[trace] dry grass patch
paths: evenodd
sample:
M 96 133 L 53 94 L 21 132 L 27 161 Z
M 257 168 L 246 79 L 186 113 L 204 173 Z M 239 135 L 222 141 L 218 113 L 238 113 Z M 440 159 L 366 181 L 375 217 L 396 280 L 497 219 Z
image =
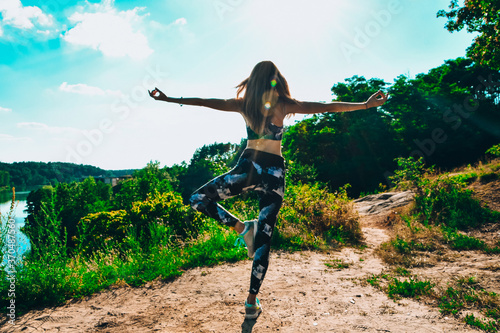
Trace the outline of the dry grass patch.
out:
M 375 251 L 383 261 L 390 265 L 401 266 L 409 268 L 414 267 L 434 266 L 437 262 L 446 259 L 447 247 L 443 245 L 444 239 L 441 228 L 434 226 L 426 226 L 415 220 L 410 217 L 399 214 L 389 215 L 392 228 L 390 241 L 381 244 Z

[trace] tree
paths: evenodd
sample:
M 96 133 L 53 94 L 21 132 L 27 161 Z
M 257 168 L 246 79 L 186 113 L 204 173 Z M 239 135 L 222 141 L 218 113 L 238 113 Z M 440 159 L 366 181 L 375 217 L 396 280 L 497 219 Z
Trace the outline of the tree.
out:
M 428 164 L 435 164 L 439 167 L 449 168 L 473 161 L 480 157 L 486 149 L 498 141 L 500 134 L 500 110 L 498 104 L 500 90 L 498 85 L 486 83 L 486 78 L 493 83 L 500 81 L 500 74 L 469 59 L 460 58 L 446 61 L 443 65 L 432 69 L 426 74 L 418 74 L 413 80 L 401 75 L 389 89 L 390 98 L 383 108 L 393 119 L 391 125 L 397 135 L 395 139 L 401 144 L 400 156 L 412 156 L 417 159 L 423 157 Z
M 235 164 L 242 151 L 242 147 L 246 146 L 246 140 L 239 145 L 228 143 L 217 143 L 206 145 L 196 150 L 188 166 L 177 165 L 169 168 L 169 172 L 178 182 L 178 187 L 174 189 L 181 194 L 186 203 L 192 192 L 214 177 L 229 171 L 230 167 Z
M 382 110 L 369 109 L 343 113 L 327 113 L 316 115 L 290 127 L 283 137 L 284 157 L 289 161 L 288 166 L 299 164 L 299 171 L 306 173 L 292 176 L 296 179 L 309 179 L 317 173 L 316 181 L 321 181 L 329 184 L 334 190 L 347 183 L 351 184 L 353 193 L 375 189 L 380 183 L 385 181 L 384 176 L 385 172 L 393 169 L 393 159 L 398 150 L 393 141 L 394 134 L 390 126 L 391 118 Z M 336 84 L 331 88 L 336 100 L 347 102 L 355 102 L 364 101 L 372 94 L 385 86 L 385 82 L 379 79 L 368 79 L 358 76 L 354 76 Z
M 5 171 L 0 171 L 0 188 L 9 186 L 10 179 L 10 175 L 9 172 Z
M 489 67 L 495 70 L 500 70 L 500 2 L 497 0 L 465 0 L 464 5 L 460 7 L 457 0 L 452 0 L 449 7 L 449 11 L 441 10 L 437 13 L 437 17 L 446 17 L 448 20 L 445 26 L 449 32 L 460 31 L 465 27 L 469 33 L 478 32 L 479 34 L 475 39 L 473 44 L 467 50 L 467 56 L 478 63 Z

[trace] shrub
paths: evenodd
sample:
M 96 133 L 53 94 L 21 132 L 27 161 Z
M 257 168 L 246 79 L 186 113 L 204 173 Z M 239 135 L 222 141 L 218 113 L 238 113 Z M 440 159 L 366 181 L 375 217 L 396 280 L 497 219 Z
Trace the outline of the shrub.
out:
M 90 214 L 82 218 L 79 222 L 79 226 L 77 234 L 73 239 L 79 252 L 89 254 L 94 251 L 103 249 L 111 243 L 118 244 L 122 243 L 127 233 L 127 231 L 130 225 L 130 220 L 126 211 L 124 210 L 117 210 L 119 211 L 103 212 Z
M 278 222 L 275 232 L 275 242 L 284 247 L 295 248 L 317 247 L 324 244 L 333 244 L 358 243 L 362 238 L 362 233 L 359 224 L 359 218 L 347 196 L 345 187 L 333 194 L 328 192 L 326 188 L 322 188 L 318 185 L 300 184 L 288 186 L 283 206 L 281 210 L 281 217 Z
M 411 188 L 416 192 L 414 213 L 419 216 L 420 220 L 426 225 L 430 223 L 436 225 L 443 224 L 449 227 L 463 230 L 472 227 L 476 227 L 482 223 L 494 221 L 499 215 L 492 212 L 488 209 L 482 206 L 478 199 L 472 196 L 473 192 L 467 189 L 463 177 L 439 177 L 431 180 L 428 175 L 433 172 L 432 168 L 426 170 L 423 165 L 422 159 L 416 161 L 412 158 L 398 158 L 396 160 L 400 168 L 391 179 L 395 180 L 399 188 Z
M 487 154 L 490 154 L 496 157 L 500 157 L 500 144 L 498 144 L 493 146 L 486 151 Z
M 134 203 L 129 213 L 131 223 L 136 229 L 138 238 L 141 233 L 143 233 L 146 241 L 150 236 L 149 227 L 149 223 L 153 223 L 162 224 L 169 227 L 173 235 L 175 235 L 183 239 L 187 237 L 196 237 L 203 225 L 203 220 L 200 213 L 183 204 L 182 198 L 178 193 L 172 192 L 156 194 L 146 200 Z

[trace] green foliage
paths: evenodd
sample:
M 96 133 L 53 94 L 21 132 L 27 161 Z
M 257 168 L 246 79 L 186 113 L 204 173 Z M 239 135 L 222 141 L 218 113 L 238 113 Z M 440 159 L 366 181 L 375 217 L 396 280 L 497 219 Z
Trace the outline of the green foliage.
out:
M 402 254 L 409 254 L 413 252 L 414 251 L 428 251 L 432 249 L 432 247 L 430 244 L 426 244 L 412 240 L 409 242 L 401 238 L 397 235 L 395 240 L 391 240 L 391 244 L 395 249 L 395 250 Z
M 481 155 L 483 151 L 498 141 L 495 137 L 484 132 L 486 128 L 490 129 L 494 132 L 500 121 L 498 100 L 499 92 L 494 83 L 500 81 L 500 74 L 496 71 L 474 63 L 468 59 L 458 58 L 454 60 L 449 60 L 439 67 L 431 69 L 426 74 L 419 74 L 413 79 L 403 76 L 399 76 L 389 90 L 391 97 L 382 108 L 392 118 L 391 127 L 397 134 L 392 138 L 399 142 L 399 146 L 387 146 L 394 151 L 395 156 L 417 156 L 424 157 L 427 165 L 435 165 L 440 168 L 453 168 L 477 160 Z M 480 78 L 493 83 L 481 84 Z M 463 112 L 465 107 L 468 111 L 472 108 L 474 112 Z
M 441 10 L 437 13 L 437 17 L 446 17 L 448 20 L 445 26 L 449 32 L 460 31 L 465 27 L 468 32 L 475 32 L 479 33 L 474 42 L 467 50 L 467 55 L 476 62 L 483 64 L 497 70 L 500 70 L 500 34 L 498 28 L 500 24 L 500 4 L 494 0 L 468 0 L 460 7 L 457 0 L 452 0 L 449 7 L 449 11 Z
M 402 267 L 396 267 L 395 269 L 395 273 L 401 276 L 410 276 L 410 271 Z
M 105 211 L 110 207 L 111 193 L 111 186 L 101 182 L 97 182 L 92 178 L 88 178 L 81 182 L 74 182 L 69 184 L 61 183 L 54 188 L 50 186 L 45 186 L 29 194 L 27 200 L 27 208 L 28 216 L 26 224 L 23 230 L 30 239 L 31 243 L 44 242 L 44 236 L 39 233 L 34 232 L 34 230 L 40 230 L 52 223 L 51 218 L 60 221 L 58 235 L 65 238 L 60 241 L 68 243 L 69 247 L 73 246 L 72 238 L 76 235 L 78 221 L 83 217 L 91 213 L 95 213 Z
M 330 268 L 342 269 L 349 268 L 350 264 L 345 262 L 344 263 L 342 259 L 334 259 L 329 262 L 325 262 L 324 265 Z
M 15 162 L 11 164 L 0 162 L 0 175 L 4 173 L 4 182 L 10 187 L 14 187 L 19 191 L 31 189 L 44 185 L 50 185 L 54 186 L 59 183 L 67 183 L 75 181 L 79 181 L 85 178 L 103 176 L 113 176 L 114 172 L 105 170 L 89 165 L 79 165 L 70 163 L 54 162 L 45 163 L 41 162 Z M 0 189 L 2 186 L 2 177 L 0 176 Z
M 195 237 L 203 224 L 203 221 L 200 213 L 183 204 L 181 196 L 174 192 L 166 192 L 149 197 L 144 201 L 135 202 L 129 212 L 130 222 L 136 227 L 136 231 L 144 234 L 146 241 L 150 236 L 148 232 L 150 223 L 155 223 L 167 226 L 171 231 L 172 235 L 182 238 L 191 237 Z
M 287 161 L 286 166 L 286 184 L 288 185 L 306 183 L 310 184 L 315 183 L 318 176 L 317 171 L 315 167 L 311 165 L 303 164 L 301 162 Z
M 357 243 L 361 240 L 362 236 L 358 218 L 346 193 L 346 188 L 342 188 L 334 194 L 330 193 L 319 185 L 300 184 L 288 186 L 286 190 L 285 199 L 273 237 L 273 244 L 280 247 L 293 249 L 308 248 L 316 248 L 324 244 L 334 244 Z
M 228 143 L 216 143 L 198 148 L 193 155 L 189 165 L 176 165 L 167 169 L 172 178 L 175 179 L 176 186 L 173 189 L 181 194 L 186 203 L 191 194 L 203 184 L 222 173 L 229 171 L 229 168 L 236 163 L 242 151 L 242 148 L 246 146 L 246 141 L 242 140 L 241 144 L 237 145 Z
M 398 169 L 394 171 L 393 175 L 389 177 L 397 186 L 400 190 L 414 189 L 418 195 L 423 196 L 425 191 L 424 188 L 429 184 L 429 180 L 425 176 L 429 174 L 434 172 L 432 167 L 428 170 L 425 169 L 424 161 L 423 158 L 416 160 L 413 157 L 405 158 L 400 157 L 395 159 L 398 166 Z
M 472 196 L 472 191 L 467 189 L 465 184 L 460 178 L 454 177 L 445 177 L 441 176 L 434 179 L 427 177 L 428 171 L 424 169 L 420 160 L 416 162 L 413 158 L 403 159 L 399 158 L 398 163 L 401 169 L 396 171 L 393 179 L 397 181 L 398 186 L 404 187 L 411 183 L 416 192 L 415 201 L 415 213 L 418 215 L 425 225 L 432 224 L 438 225 L 442 224 L 451 228 L 463 230 L 472 227 L 476 227 L 484 223 L 493 221 L 499 216 L 482 206 L 479 201 Z
M 496 247 L 491 247 L 482 240 L 472 237 L 466 235 L 455 230 L 448 228 L 444 228 L 445 239 L 450 245 L 450 247 L 456 250 L 479 250 L 491 254 L 496 254 L 500 253 L 500 249 L 497 245 Z
M 427 295 L 432 293 L 434 285 L 429 281 L 421 281 L 411 278 L 407 280 L 401 281 L 395 278 L 388 284 L 388 296 L 391 298 L 397 298 L 398 296 L 419 299 L 423 295 Z
M 3 187 L 5 189 L 9 187 L 10 183 L 10 174 L 6 171 L 4 171 L 0 170 L 0 191 Z
M 79 227 L 77 234 L 73 239 L 77 249 L 77 253 L 86 254 L 88 255 L 99 250 L 104 250 L 112 244 L 121 244 L 127 235 L 127 231 L 131 225 L 129 217 L 125 210 L 117 210 L 119 211 L 101 212 L 89 214 L 78 221 Z
M 486 153 L 490 154 L 496 157 L 500 157 L 500 144 L 498 144 L 493 146 L 486 151 Z
M 483 320 L 473 317 L 475 315 L 467 314 L 464 319 L 467 324 L 478 327 L 483 330 L 487 331 L 496 332 L 500 328 L 499 315 L 500 311 L 497 294 L 485 291 L 480 285 L 475 277 L 469 277 L 467 278 L 458 278 L 455 283 L 446 289 L 439 298 L 439 304 L 440 312 L 444 314 L 449 314 L 458 315 L 462 310 L 477 307 L 481 308 L 482 312 L 485 317 L 494 319 L 493 321 L 489 320 Z
M 473 237 L 471 237 L 450 229 L 445 229 L 445 239 L 449 242 L 451 247 L 456 250 L 484 250 L 487 248 L 487 244 L 483 241 Z
M 64 249 L 64 244 L 47 243 L 48 247 L 35 249 L 17 269 L 16 309 L 21 312 L 37 307 L 59 305 L 67 299 L 86 296 L 113 285 L 121 286 L 125 285 L 138 286 L 158 278 L 168 280 L 180 275 L 184 269 L 200 266 L 212 265 L 226 261 L 232 262 L 246 257 L 246 251 L 233 246 L 237 235 L 212 224 L 195 239 L 182 245 L 171 243 L 171 234 L 165 225 L 149 224 L 149 242 L 135 236 L 135 232 L 128 232 L 124 240 L 127 250 L 122 252 L 108 245 L 88 256 L 69 256 Z M 9 301 L 7 297 L 8 281 L 4 277 L 0 281 L 0 306 L 5 309 Z M 50 239 L 58 240 L 57 236 Z
M 500 327 L 500 323 L 498 321 L 484 320 L 477 318 L 472 314 L 467 314 L 464 319 L 465 323 L 472 326 L 480 328 L 482 330 L 489 332 L 497 332 Z
M 378 112 L 374 109 L 343 113 L 326 113 L 312 116 L 288 128 L 283 138 L 284 154 L 285 160 L 294 162 L 288 164 L 290 175 L 288 176 L 292 183 L 303 182 L 309 182 L 311 178 L 328 184 L 331 189 L 336 189 L 347 183 L 351 184 L 353 193 L 375 189 L 380 182 L 385 182 L 383 175 L 386 170 L 391 169 L 394 150 L 394 145 L 391 141 L 394 135 L 390 127 L 390 119 L 382 112 Z M 332 86 L 332 91 L 338 101 L 363 101 L 376 91 L 384 88 L 385 84 L 381 79 L 372 79 L 368 80 L 363 77 L 355 76 Z
M 462 183 L 469 184 L 475 181 L 478 177 L 477 173 L 473 172 L 469 172 L 471 173 L 465 173 L 452 176 L 449 177 L 451 178 L 458 183 Z
M 116 209 L 121 209 L 130 210 L 135 202 L 145 200 L 152 194 L 167 192 L 173 191 L 172 181 L 173 181 L 166 167 L 161 169 L 159 166 L 159 162 L 149 162 L 145 168 L 134 171 L 133 178 L 120 182 L 114 190 L 115 194 L 113 200 L 113 204 Z

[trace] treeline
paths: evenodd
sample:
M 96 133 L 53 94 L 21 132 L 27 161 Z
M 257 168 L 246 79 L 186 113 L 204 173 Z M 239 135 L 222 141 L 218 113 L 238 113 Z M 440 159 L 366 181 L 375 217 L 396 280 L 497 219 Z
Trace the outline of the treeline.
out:
M 41 185 L 55 185 L 59 183 L 69 183 L 73 181 L 80 181 L 85 178 L 90 176 L 94 177 L 101 176 L 120 176 L 126 174 L 131 174 L 134 170 L 125 170 L 111 171 L 88 165 L 82 165 L 60 162 L 22 162 L 6 163 L 0 162 L 0 190 L 15 187 L 18 191 L 28 190 Z
M 500 141 L 500 73 L 462 58 L 447 61 L 442 65 L 412 79 L 402 75 L 396 78 L 392 86 L 381 80 L 355 76 L 333 86 L 332 91 L 337 100 L 349 102 L 364 101 L 374 92 L 380 89 L 389 93 L 391 97 L 386 104 L 379 108 L 346 113 L 327 113 L 313 116 L 290 127 L 284 137 L 284 156 L 289 162 L 289 171 L 297 178 L 307 181 L 317 180 L 327 183 L 334 189 L 348 183 L 352 185 L 351 195 L 376 190 L 380 183 L 388 186 L 388 178 L 397 167 L 393 159 L 399 157 L 422 157 L 428 165 L 435 165 L 441 169 L 447 169 L 474 162 L 489 148 Z

